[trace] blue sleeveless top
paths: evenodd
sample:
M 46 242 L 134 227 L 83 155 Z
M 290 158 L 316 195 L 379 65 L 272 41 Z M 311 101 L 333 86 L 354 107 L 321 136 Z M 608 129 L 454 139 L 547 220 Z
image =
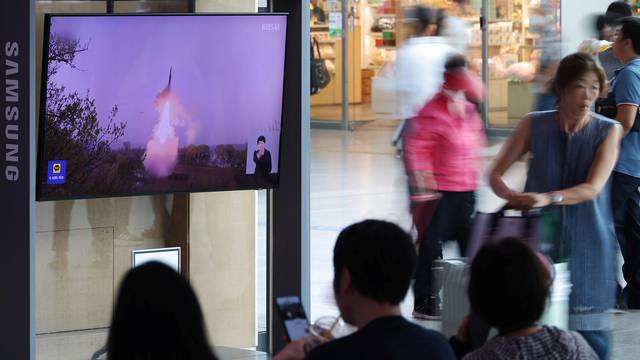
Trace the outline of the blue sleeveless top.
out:
M 571 257 L 569 261 L 572 286 L 570 298 L 570 328 L 574 330 L 607 330 L 612 328 L 612 315 L 606 312 L 614 307 L 615 299 L 617 260 L 616 254 L 617 246 L 610 196 L 610 179 L 595 200 L 567 206 L 551 206 L 543 210 L 552 213 L 555 218 L 561 220 L 564 239 L 570 244 Z M 529 137 L 530 156 L 525 192 L 550 192 L 572 187 L 585 181 L 598 148 L 608 135 L 610 130 L 617 122 L 594 113 L 591 120 L 579 131 L 573 134 L 568 134 L 561 130 L 557 117 L 558 111 L 550 111 L 530 113 L 532 119 Z

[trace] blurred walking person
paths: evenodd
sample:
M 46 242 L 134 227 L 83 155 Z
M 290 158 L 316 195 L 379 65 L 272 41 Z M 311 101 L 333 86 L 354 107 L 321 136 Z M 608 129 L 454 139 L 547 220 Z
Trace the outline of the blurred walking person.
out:
M 454 51 L 445 38 L 441 36 L 445 16 L 444 11 L 427 7 L 417 6 L 408 10 L 405 20 L 408 30 L 412 36 L 397 50 L 396 71 L 396 83 L 400 114 L 402 119 L 394 134 L 392 141 L 400 153 L 402 146 L 402 136 L 407 120 L 413 118 L 433 95 L 440 90 L 443 80 L 444 67 L 447 57 Z
M 482 123 L 474 105 L 471 101 L 481 101 L 483 94 L 482 84 L 467 71 L 465 58 L 461 55 L 454 55 L 446 62 L 443 86 L 440 91 L 426 104 L 416 117 L 410 120 L 404 138 L 405 149 L 404 160 L 409 180 L 411 195 L 421 194 L 440 199 L 435 212 L 427 225 L 419 250 L 419 259 L 414 288 L 414 317 L 424 319 L 438 318 L 440 310 L 440 298 L 436 295 L 439 290 L 432 280 L 432 264 L 435 259 L 442 258 L 442 242 L 449 240 L 457 240 L 461 253 L 465 253 L 472 217 L 475 211 L 475 191 L 480 184 L 481 167 L 480 154 L 486 142 Z

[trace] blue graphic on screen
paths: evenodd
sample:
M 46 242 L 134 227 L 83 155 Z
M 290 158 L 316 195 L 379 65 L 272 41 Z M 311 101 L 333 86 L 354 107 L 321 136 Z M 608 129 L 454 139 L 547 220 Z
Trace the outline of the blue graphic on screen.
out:
M 66 180 L 66 160 L 54 160 L 48 162 L 48 173 L 47 184 L 65 184 Z

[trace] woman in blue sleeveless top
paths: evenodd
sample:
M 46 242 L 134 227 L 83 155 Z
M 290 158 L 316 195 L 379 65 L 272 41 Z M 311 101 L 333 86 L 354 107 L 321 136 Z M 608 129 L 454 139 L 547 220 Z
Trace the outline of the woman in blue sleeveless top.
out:
M 510 206 L 517 209 L 544 208 L 562 223 L 562 238 L 570 244 L 571 255 L 569 265 L 573 285 L 570 297 L 570 329 L 579 331 L 602 359 L 608 358 L 612 317 L 609 310 L 613 308 L 615 299 L 616 243 L 610 200 L 609 178 L 617 159 L 623 129 L 618 123 L 589 111 L 595 100 L 605 90 L 606 76 L 602 69 L 588 54 L 573 54 L 564 58 L 559 65 L 554 82 L 554 90 L 558 98 L 558 110 L 531 113 L 523 119 L 496 159 L 490 174 L 491 187 L 498 196 L 507 200 Z M 524 192 L 513 190 L 503 182 L 502 177 L 511 165 L 528 152 L 529 156 L 529 168 Z

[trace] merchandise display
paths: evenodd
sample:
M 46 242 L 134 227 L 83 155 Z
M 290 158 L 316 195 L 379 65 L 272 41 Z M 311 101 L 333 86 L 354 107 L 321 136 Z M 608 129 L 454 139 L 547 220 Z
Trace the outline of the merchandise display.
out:
M 213 191 L 276 187 L 278 176 L 283 98 L 286 14 L 237 15 L 46 15 L 45 25 L 37 174 L 37 199 L 44 200 L 138 195 L 155 193 Z
M 394 56 L 397 44 L 397 29 L 399 25 L 398 14 L 398 6 L 395 1 L 368 0 L 362 7 L 364 33 L 363 44 L 364 60 L 362 66 L 376 71 L 380 69 L 384 63 Z
M 481 78 L 483 69 L 483 57 L 488 66 L 487 83 L 488 127 L 514 127 L 524 113 L 529 112 L 537 91 L 541 68 L 558 56 L 560 45 L 560 0 L 490 0 L 487 7 L 486 28 L 488 40 L 485 45 L 480 24 L 481 12 L 481 1 L 475 0 L 464 2 L 448 0 L 346 0 L 349 22 L 355 24 L 355 31 L 350 33 L 348 48 L 349 73 L 348 86 L 362 82 L 362 86 L 354 85 L 353 92 L 361 91 L 363 103 L 371 102 L 371 113 L 397 115 L 398 104 L 395 99 L 394 67 L 397 49 L 404 43 L 410 31 L 405 12 L 411 7 L 417 5 L 445 10 L 447 17 L 443 24 L 441 35 L 457 50 L 466 54 L 470 70 Z M 339 87 L 342 81 L 340 39 L 329 37 L 328 25 L 318 21 L 318 17 L 312 15 L 311 30 L 313 36 L 326 42 L 327 51 L 321 46 L 321 51 L 331 72 L 336 87 L 331 85 L 312 98 L 312 113 L 315 105 L 338 105 L 343 101 Z M 313 9 L 324 5 L 325 13 L 340 10 L 338 1 L 311 0 Z M 349 102 L 360 105 L 349 88 Z M 483 45 L 487 46 L 487 52 L 483 55 Z M 337 64 L 334 69 L 329 64 Z

